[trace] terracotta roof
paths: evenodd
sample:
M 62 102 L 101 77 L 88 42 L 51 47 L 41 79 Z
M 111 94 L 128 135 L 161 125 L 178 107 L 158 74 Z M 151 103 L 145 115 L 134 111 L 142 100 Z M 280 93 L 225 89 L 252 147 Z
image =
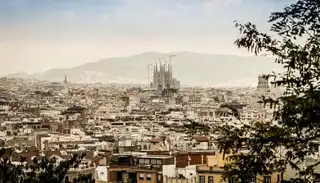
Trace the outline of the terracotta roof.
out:
M 214 155 L 216 154 L 213 152 L 207 152 L 205 153 L 199 153 L 195 154 L 191 153 L 178 154 L 174 155 L 176 156 L 176 167 L 179 168 L 184 168 L 190 164 L 190 165 L 194 165 L 205 164 L 207 163 L 207 156 Z
M 163 139 L 159 138 L 153 138 L 148 142 L 154 143 L 158 143 L 163 141 Z
M 191 139 L 193 139 L 197 141 L 198 142 L 207 142 L 210 140 L 205 136 L 196 136 Z

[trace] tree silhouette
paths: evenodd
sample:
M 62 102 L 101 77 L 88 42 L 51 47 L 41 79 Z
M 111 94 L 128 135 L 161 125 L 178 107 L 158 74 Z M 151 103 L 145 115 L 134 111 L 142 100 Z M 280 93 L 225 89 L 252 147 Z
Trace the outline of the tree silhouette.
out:
M 56 158 L 44 158 L 40 160 L 34 158 L 31 164 L 26 164 L 26 157 L 22 157 L 19 165 L 12 164 L 8 157 L 5 156 L 5 154 L 8 149 L 0 149 L 0 156 L 1 158 L 0 163 L 0 182 L 5 183 L 72 183 L 68 178 L 67 173 L 70 168 L 77 168 L 81 160 L 84 156 L 84 154 L 79 156 L 75 154 L 70 159 L 65 161 L 57 162 Z M 78 183 L 94 183 L 94 180 L 91 175 L 81 175 L 72 182 Z
M 186 122 L 183 126 L 187 131 L 186 132 L 191 135 L 208 135 L 211 130 L 209 126 L 204 124 L 199 123 L 193 120 L 187 120 L 187 124 Z
M 256 26 L 250 22 L 243 24 L 235 22 L 235 26 L 239 29 L 241 36 L 235 43 L 239 48 L 244 48 L 257 55 L 261 55 L 272 56 L 278 64 L 282 65 L 284 73 L 272 73 L 264 77 L 272 78 L 272 84 L 277 87 L 284 87 L 285 91 L 282 96 L 278 98 L 262 97 L 261 101 L 266 107 L 268 106 L 274 111 L 274 117 L 271 121 L 263 122 L 257 122 L 252 125 L 243 124 L 239 126 L 224 125 L 218 128 L 220 135 L 218 140 L 221 151 L 225 153 L 228 151 L 234 152 L 229 157 L 233 158 L 233 162 L 225 166 L 226 170 L 225 177 L 233 176 L 238 182 L 247 182 L 248 179 L 260 175 L 269 175 L 273 172 L 280 172 L 282 176 L 289 165 L 298 172 L 298 178 L 289 181 L 294 182 L 309 182 L 313 176 L 314 168 L 320 163 L 318 162 L 302 167 L 302 163 L 309 154 L 314 154 L 314 150 L 311 145 L 312 141 L 320 138 L 320 64 L 319 60 L 320 48 L 320 0 L 297 0 L 297 2 L 286 7 L 282 11 L 272 13 L 269 20 L 271 26 L 270 31 L 276 34 L 273 38 L 266 33 L 259 32 Z M 249 150 L 245 153 L 241 151 L 243 145 Z

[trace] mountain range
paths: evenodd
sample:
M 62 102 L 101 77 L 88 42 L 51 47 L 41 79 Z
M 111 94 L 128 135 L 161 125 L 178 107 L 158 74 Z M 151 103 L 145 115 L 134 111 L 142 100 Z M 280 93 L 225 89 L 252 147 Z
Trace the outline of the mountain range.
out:
M 280 66 L 274 63 L 272 58 L 265 57 L 249 56 L 222 55 L 198 53 L 184 51 L 174 53 L 175 56 L 172 60 L 173 74 L 179 81 L 180 79 L 182 85 L 227 85 L 241 86 L 248 85 L 257 85 L 257 75 L 269 73 L 273 71 L 279 71 Z M 14 78 L 23 78 L 56 81 L 63 81 L 66 75 L 69 82 L 81 82 L 122 83 L 147 83 L 148 79 L 148 64 L 154 64 L 158 58 L 163 58 L 169 60 L 169 53 L 149 52 L 148 52 L 127 57 L 109 58 L 71 68 L 57 69 L 52 69 L 42 73 L 28 74 L 21 72 L 10 74 L 5 77 Z M 150 69 L 149 77 L 152 75 L 152 69 Z

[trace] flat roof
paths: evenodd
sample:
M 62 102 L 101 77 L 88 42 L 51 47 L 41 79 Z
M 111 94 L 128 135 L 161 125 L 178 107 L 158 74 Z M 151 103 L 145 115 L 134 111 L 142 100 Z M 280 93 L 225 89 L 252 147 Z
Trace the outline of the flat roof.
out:
M 169 159 L 173 157 L 174 156 L 164 155 L 142 155 L 141 156 L 137 156 L 138 158 L 142 158 L 157 159 Z
M 122 157 L 126 157 L 130 156 L 140 158 L 156 159 L 169 159 L 173 157 L 174 156 L 166 155 L 155 155 L 139 154 L 114 154 L 115 156 Z

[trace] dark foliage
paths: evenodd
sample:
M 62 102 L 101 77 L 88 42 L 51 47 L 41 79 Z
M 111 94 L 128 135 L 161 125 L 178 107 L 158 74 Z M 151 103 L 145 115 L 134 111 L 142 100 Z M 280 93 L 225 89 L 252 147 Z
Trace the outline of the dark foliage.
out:
M 262 97 L 261 103 L 268 107 L 274 111 L 274 120 L 262 123 L 257 122 L 252 125 L 231 126 L 227 125 L 219 128 L 220 135 L 219 142 L 220 149 L 224 152 L 231 150 L 234 152 L 230 157 L 234 159 L 233 163 L 226 166 L 227 170 L 225 176 L 230 177 L 231 175 L 241 182 L 245 182 L 251 177 L 255 177 L 259 175 L 268 175 L 274 172 L 279 172 L 283 175 L 284 171 L 290 166 L 297 171 L 299 179 L 291 180 L 291 182 L 309 182 L 315 166 L 320 164 L 316 162 L 303 168 L 301 163 L 305 160 L 308 155 L 314 153 L 310 142 L 320 137 L 320 92 L 319 88 L 320 68 L 319 56 L 320 52 L 320 0 L 299 0 L 295 3 L 286 7 L 280 12 L 275 12 L 271 14 L 269 22 L 271 25 L 271 32 L 277 33 L 274 38 L 267 34 L 259 32 L 254 24 L 250 23 L 240 24 L 236 21 L 235 26 L 239 29 L 242 36 L 234 43 L 240 48 L 244 48 L 258 55 L 274 56 L 275 62 L 282 65 L 284 69 L 284 73 L 274 73 L 264 76 L 273 79 L 272 84 L 277 87 L 282 87 L 286 89 L 282 97 L 274 99 L 267 97 Z M 249 151 L 245 153 L 241 153 L 241 148 L 244 144 Z M 232 109 L 234 113 L 239 114 Z
M 186 131 L 191 135 L 208 135 L 211 130 L 210 127 L 204 124 L 201 124 L 192 120 L 188 120 L 188 122 L 184 124 L 184 128 L 189 130 Z
M 89 175 L 80 175 L 77 179 L 73 180 L 68 180 L 67 172 L 72 168 L 77 168 L 80 162 L 84 155 L 79 156 L 75 154 L 73 157 L 68 160 L 64 161 L 58 163 L 55 158 L 47 159 L 49 158 L 44 158 L 40 160 L 34 159 L 32 164 L 26 164 L 26 157 L 21 157 L 20 165 L 13 165 L 5 155 L 9 149 L 0 149 L 0 155 L 1 158 L 0 163 L 0 182 L 5 183 L 73 183 L 71 182 L 78 183 L 94 183 L 94 179 Z
M 309 155 L 314 154 L 314 140 L 319 140 L 320 134 L 320 66 L 319 58 L 320 49 L 320 0 L 297 0 L 297 2 L 286 7 L 280 12 L 275 12 L 271 14 L 269 22 L 272 25 L 270 31 L 276 34 L 272 37 L 266 33 L 259 32 L 255 25 L 251 23 L 241 24 L 235 21 L 235 26 L 239 28 L 241 36 L 235 43 L 239 48 L 244 48 L 257 55 L 270 56 L 275 57 L 275 62 L 283 66 L 284 73 L 274 73 L 263 76 L 272 79 L 272 84 L 276 87 L 281 87 L 286 90 L 280 98 L 272 98 L 262 95 L 260 103 L 274 111 L 273 120 L 264 122 L 256 122 L 249 124 L 241 122 L 238 111 L 233 108 L 227 110 L 234 114 L 240 124 L 234 125 L 226 124 L 215 129 L 219 134 L 218 142 L 221 152 L 233 160 L 225 166 L 225 178 L 233 178 L 237 182 L 246 182 L 253 177 L 269 175 L 275 172 L 279 172 L 281 180 L 285 171 L 290 167 L 297 173 L 297 178 L 289 180 L 282 180 L 284 182 L 309 182 L 315 177 L 314 172 L 315 167 L 319 165 L 320 161 L 315 161 L 310 164 L 303 164 Z M 241 151 L 245 148 L 247 151 Z

